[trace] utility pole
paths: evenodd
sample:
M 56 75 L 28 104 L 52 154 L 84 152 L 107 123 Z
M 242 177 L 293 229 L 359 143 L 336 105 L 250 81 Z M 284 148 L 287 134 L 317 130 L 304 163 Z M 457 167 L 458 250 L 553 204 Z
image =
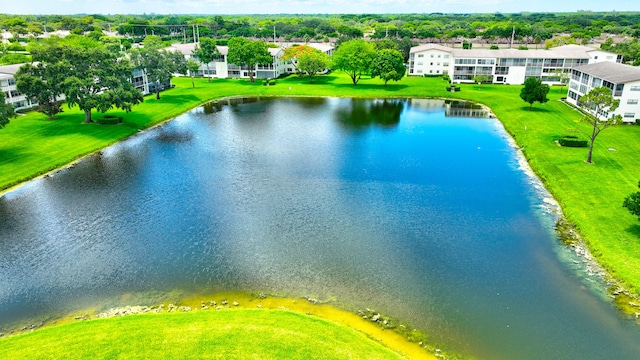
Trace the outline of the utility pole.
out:
M 510 48 L 513 48 L 513 44 L 515 35 L 515 26 L 513 26 L 512 35 L 511 39 Z
M 274 24 L 273 29 L 273 35 L 274 43 L 276 43 L 276 29 Z

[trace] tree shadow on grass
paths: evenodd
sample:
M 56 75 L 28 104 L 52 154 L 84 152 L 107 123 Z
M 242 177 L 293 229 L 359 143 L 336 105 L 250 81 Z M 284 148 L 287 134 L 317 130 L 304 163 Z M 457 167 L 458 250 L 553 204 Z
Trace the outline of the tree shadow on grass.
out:
M 332 85 L 338 88 L 348 88 L 358 90 L 356 89 L 367 90 L 374 90 L 381 91 L 394 92 L 402 90 L 409 87 L 408 85 L 398 84 L 388 84 L 386 87 L 382 84 L 363 84 L 359 83 L 358 85 L 348 84 L 338 84 Z
M 638 238 L 640 238 L 640 224 L 636 224 L 632 225 L 626 229 L 627 232 L 637 237 Z
M 193 95 L 175 95 L 169 94 L 163 95 L 161 92 L 161 99 L 157 100 L 153 97 L 149 99 L 145 99 L 145 102 L 150 103 L 150 104 L 154 102 L 167 104 L 181 104 L 187 102 L 196 102 L 200 100 L 197 96 Z M 135 107 L 132 109 L 135 110 Z
M 531 108 L 527 105 L 520 108 L 521 110 L 525 112 L 538 113 L 548 113 L 553 112 L 549 109 L 537 107 L 534 104 L 533 108 Z
M 4 146 L 0 143 L 0 164 L 6 164 L 18 162 L 22 159 L 26 148 L 23 146 Z

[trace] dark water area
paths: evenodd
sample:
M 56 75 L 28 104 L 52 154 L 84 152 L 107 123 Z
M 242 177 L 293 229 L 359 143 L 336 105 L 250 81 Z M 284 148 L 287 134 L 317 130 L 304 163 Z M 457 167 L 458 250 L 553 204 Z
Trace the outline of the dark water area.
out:
M 120 305 L 124 294 L 148 294 L 150 302 L 176 290 L 187 292 L 251 291 L 333 299 L 352 308 L 372 308 L 407 322 L 429 333 L 429 341 L 480 359 L 640 359 L 640 330 L 630 321 L 623 318 L 589 278 L 575 269 L 571 253 L 560 245 L 553 232 L 554 216 L 536 182 L 524 172 L 498 120 L 476 117 L 482 109 L 434 100 L 307 99 L 251 99 L 212 103 L 110 148 L 50 177 L 36 180 L 0 198 L 0 329 L 13 322 L 91 307 Z

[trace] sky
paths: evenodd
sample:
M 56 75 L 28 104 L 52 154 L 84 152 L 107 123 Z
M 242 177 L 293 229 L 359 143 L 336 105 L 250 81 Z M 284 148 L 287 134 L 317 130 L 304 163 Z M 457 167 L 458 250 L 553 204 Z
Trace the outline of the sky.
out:
M 346 14 L 373 13 L 430 13 L 434 12 L 453 13 L 490 13 L 551 12 L 574 12 L 579 10 L 602 11 L 640 11 L 640 0 L 618 0 L 614 1 L 592 0 L 571 1 L 565 0 L 530 0 L 526 1 L 516 0 L 0 0 L 0 13 L 7 14 L 173 14 L 304 14 L 312 13 L 319 14 L 341 13 Z

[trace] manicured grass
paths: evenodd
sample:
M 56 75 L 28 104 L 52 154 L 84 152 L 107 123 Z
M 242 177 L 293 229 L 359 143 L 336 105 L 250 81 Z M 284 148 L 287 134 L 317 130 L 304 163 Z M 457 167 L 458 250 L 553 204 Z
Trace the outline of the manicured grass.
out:
M 37 331 L 0 340 L 0 353 L 4 359 L 103 359 L 107 358 L 164 359 L 403 359 L 401 355 L 360 333 L 345 326 L 312 316 L 284 310 L 233 309 L 235 310 L 134 315 L 118 318 L 100 319 L 74 323 L 41 329 Z
M 145 103 L 135 107 L 133 112 L 126 114 L 119 111 L 109 112 L 124 117 L 124 124 L 112 126 L 82 124 L 82 114 L 74 109 L 69 109 L 55 121 L 49 121 L 39 114 L 32 113 L 14 120 L 0 132 L 0 189 L 4 189 L 70 162 L 77 158 L 135 133 L 139 130 L 170 118 L 210 99 L 236 95 L 289 96 L 396 97 L 429 97 L 456 98 L 472 100 L 489 106 L 522 148 L 531 165 L 561 205 L 568 219 L 577 225 L 587 244 L 602 265 L 623 284 L 636 293 L 640 293 L 640 222 L 621 206 L 624 197 L 635 190 L 640 176 L 640 163 L 637 159 L 640 152 L 640 126 L 621 126 L 605 130 L 597 139 L 594 150 L 594 164 L 586 164 L 587 149 L 558 147 L 554 140 L 561 136 L 578 131 L 589 133 L 589 126 L 579 121 L 580 114 L 558 100 L 566 92 L 553 87 L 548 104 L 535 104 L 532 111 L 519 97 L 520 86 L 495 85 L 461 85 L 462 92 L 453 93 L 445 92 L 446 82 L 439 78 L 406 78 L 397 83 L 389 83 L 385 88 L 379 79 L 364 78 L 357 86 L 353 86 L 345 75 L 333 73 L 314 79 L 314 84 L 294 76 L 278 80 L 275 86 L 263 86 L 261 81 L 251 85 L 247 80 L 213 80 L 197 79 L 195 89 L 191 89 L 191 78 L 175 78 L 176 88 L 163 93 L 160 102 L 148 96 Z

